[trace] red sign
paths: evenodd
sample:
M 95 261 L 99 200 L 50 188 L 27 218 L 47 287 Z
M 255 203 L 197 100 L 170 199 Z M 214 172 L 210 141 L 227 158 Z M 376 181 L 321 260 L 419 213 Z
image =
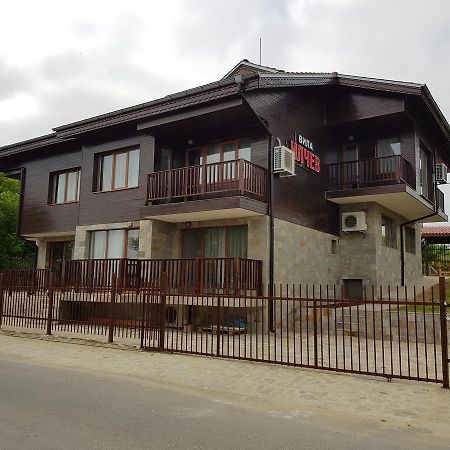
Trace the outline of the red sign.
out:
M 290 148 L 294 153 L 295 160 L 300 163 L 302 167 L 316 173 L 320 173 L 320 158 L 312 152 L 312 143 L 309 141 L 307 141 L 300 136 L 299 137 L 299 141 L 302 140 L 302 143 L 307 142 L 310 149 L 306 148 L 306 146 L 296 142 L 290 140 Z

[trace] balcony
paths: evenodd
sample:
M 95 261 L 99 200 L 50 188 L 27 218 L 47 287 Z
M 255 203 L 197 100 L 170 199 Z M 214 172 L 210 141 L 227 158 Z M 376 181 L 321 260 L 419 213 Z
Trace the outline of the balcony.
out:
M 368 159 L 328 165 L 326 175 L 326 187 L 327 191 L 340 191 L 352 189 L 356 189 L 394 184 L 405 183 L 415 189 L 416 182 L 414 170 L 408 161 L 401 156 L 394 156 Z
M 411 164 L 400 155 L 353 161 L 326 165 L 325 178 L 326 197 L 329 201 L 340 204 L 375 202 L 399 214 L 409 220 L 415 219 L 432 213 L 435 207 L 433 199 L 428 199 L 420 195 L 416 189 L 416 173 Z M 448 220 L 443 210 L 443 193 L 438 190 L 437 197 L 438 213 L 425 221 L 431 222 Z
M 174 222 L 240 217 L 265 214 L 267 198 L 267 170 L 246 160 L 241 159 L 196 166 L 190 166 L 152 173 L 148 174 L 147 195 L 147 206 L 140 212 L 145 217 Z
M 262 261 L 242 258 L 200 258 L 196 259 L 154 259 L 148 260 L 130 259 L 66 260 L 63 270 L 61 285 L 64 289 L 84 290 L 93 291 L 111 288 L 113 273 L 117 275 L 117 287 L 119 293 L 130 290 L 155 289 L 161 289 L 162 274 L 167 273 L 167 288 L 171 293 L 186 294 L 252 294 L 261 295 L 263 286 L 262 279 Z

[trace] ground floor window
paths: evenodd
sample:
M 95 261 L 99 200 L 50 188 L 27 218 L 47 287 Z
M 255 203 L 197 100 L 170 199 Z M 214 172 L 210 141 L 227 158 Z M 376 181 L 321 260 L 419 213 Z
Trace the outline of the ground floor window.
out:
M 182 253 L 184 258 L 217 258 L 232 257 L 247 258 L 247 244 L 248 236 L 247 225 L 242 226 L 216 227 L 184 230 L 183 239 L 183 244 Z
M 90 259 L 107 259 L 120 258 L 137 259 L 138 255 L 139 239 L 139 230 L 135 229 L 118 229 L 114 230 L 96 231 L 91 232 L 90 241 Z
M 382 245 L 393 248 L 397 248 L 397 231 L 395 225 L 395 221 L 392 219 L 382 215 L 381 224 L 381 229 Z
M 362 279 L 345 279 L 343 280 L 344 292 L 344 297 L 347 299 L 359 299 L 357 300 L 363 299 L 364 295 L 363 287 L 363 283 Z
M 416 236 L 415 229 L 411 227 L 406 227 L 405 230 L 405 249 L 407 252 L 415 254 L 416 252 Z

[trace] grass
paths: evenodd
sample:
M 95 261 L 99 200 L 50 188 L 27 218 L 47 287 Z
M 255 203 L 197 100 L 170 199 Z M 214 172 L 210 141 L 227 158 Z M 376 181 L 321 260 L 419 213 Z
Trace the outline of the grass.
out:
M 425 293 L 425 303 L 433 301 L 436 304 L 439 300 L 439 284 L 435 284 L 432 288 L 426 290 Z M 445 299 L 449 304 L 450 300 L 450 278 L 446 278 L 445 283 Z M 422 291 L 418 292 L 417 293 L 417 298 L 422 301 Z M 433 295 L 431 292 L 433 289 Z

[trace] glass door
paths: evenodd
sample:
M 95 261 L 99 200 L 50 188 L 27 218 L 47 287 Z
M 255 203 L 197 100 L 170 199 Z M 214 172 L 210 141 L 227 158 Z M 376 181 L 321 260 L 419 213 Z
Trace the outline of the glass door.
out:
M 340 155 L 341 178 L 341 182 L 344 188 L 350 188 L 357 187 L 359 176 L 359 164 L 358 159 L 359 155 L 358 148 L 357 144 L 347 144 L 342 146 L 341 150 Z
M 243 226 L 221 227 L 202 228 L 184 231 L 182 248 L 183 250 L 182 258 L 199 258 L 198 275 L 199 285 L 202 292 L 210 292 L 220 293 L 230 289 L 233 285 L 234 278 L 234 262 L 232 258 L 247 258 L 247 226 Z
M 58 284 L 60 283 L 61 279 L 62 271 L 65 261 L 73 259 L 74 241 L 63 241 L 59 242 L 50 242 L 50 261 L 49 266 L 52 272 L 55 274 L 55 278 Z
M 171 148 L 165 147 L 161 147 L 160 154 L 160 158 L 159 169 L 160 171 L 164 171 L 171 170 L 173 165 L 173 151 Z

